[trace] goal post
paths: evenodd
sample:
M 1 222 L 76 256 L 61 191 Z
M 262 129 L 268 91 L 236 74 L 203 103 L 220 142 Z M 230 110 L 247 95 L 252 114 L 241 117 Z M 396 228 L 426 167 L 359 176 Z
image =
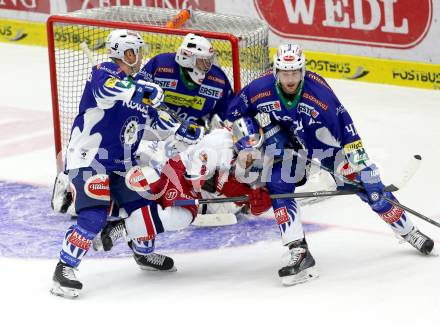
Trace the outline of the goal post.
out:
M 117 6 L 82 10 L 63 15 L 49 16 L 47 23 L 48 51 L 49 57 L 55 144 L 58 170 L 62 170 L 65 151 L 70 136 L 71 126 L 78 111 L 79 103 L 85 83 L 90 73 L 91 64 L 86 54 L 81 48 L 81 44 L 85 43 L 97 64 L 108 60 L 105 50 L 105 39 L 111 30 L 124 28 L 140 33 L 147 45 L 147 50 L 144 54 L 143 60 L 144 64 L 152 57 L 160 53 L 175 52 L 186 34 L 193 33 L 206 37 L 211 41 L 217 55 L 217 64 L 222 68 L 236 92 L 266 71 L 269 67 L 268 26 L 261 19 L 197 11 L 192 11 L 180 27 L 176 28 L 168 23 L 179 14 L 179 10 L 128 6 Z

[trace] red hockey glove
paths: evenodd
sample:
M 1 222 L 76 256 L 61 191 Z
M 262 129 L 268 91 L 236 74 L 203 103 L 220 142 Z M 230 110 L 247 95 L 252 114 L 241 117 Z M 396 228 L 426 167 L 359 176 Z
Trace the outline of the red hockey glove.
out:
M 269 209 L 272 205 L 272 201 L 270 197 L 269 193 L 265 188 L 259 187 L 261 188 L 254 189 L 248 194 L 249 198 L 249 202 L 251 213 L 254 215 L 259 215 L 263 213 Z

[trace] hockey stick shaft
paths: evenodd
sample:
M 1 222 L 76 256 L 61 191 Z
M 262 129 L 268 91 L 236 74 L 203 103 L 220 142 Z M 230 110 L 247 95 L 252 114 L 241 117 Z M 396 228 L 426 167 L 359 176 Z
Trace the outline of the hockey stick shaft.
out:
M 325 191 L 305 192 L 293 193 L 271 194 L 270 199 L 298 198 L 326 197 L 336 196 L 351 195 L 356 194 L 363 191 L 360 189 L 348 189 L 346 190 Z M 175 206 L 182 206 L 202 204 L 224 203 L 237 202 L 244 202 L 248 201 L 249 197 L 247 196 L 239 196 L 237 197 L 211 198 L 206 199 L 184 200 L 176 200 L 174 203 Z M 392 192 L 398 190 L 392 185 L 385 187 L 386 191 Z
M 401 180 L 396 184 L 392 184 L 384 188 L 383 192 L 391 192 L 396 191 L 402 188 L 416 172 L 420 165 L 421 159 L 422 159 L 420 155 L 414 155 L 413 158 L 405 171 L 405 173 Z M 362 191 L 363 187 L 361 183 L 359 182 L 349 180 L 343 175 L 335 173 L 334 171 L 306 157 L 301 156 L 298 152 L 294 152 L 294 155 L 301 159 L 305 159 L 314 165 L 328 172 L 334 176 L 340 179 L 349 184 L 356 186 L 356 188 Z M 425 221 L 434 225 L 440 228 L 440 223 L 416 211 L 382 195 L 381 198 L 393 205 L 402 209 Z
M 440 223 L 427 217 L 420 213 L 410 208 L 405 206 L 400 203 L 388 198 L 384 196 L 382 198 L 386 201 L 394 205 L 395 206 L 400 208 L 420 218 L 429 223 L 438 227 L 440 227 Z

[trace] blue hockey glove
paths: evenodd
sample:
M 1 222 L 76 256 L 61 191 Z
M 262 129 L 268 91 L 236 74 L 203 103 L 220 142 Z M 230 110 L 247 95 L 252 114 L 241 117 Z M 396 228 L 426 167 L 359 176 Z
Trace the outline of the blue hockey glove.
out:
M 359 172 L 356 176 L 356 180 L 361 183 L 365 190 L 366 194 L 360 194 L 361 198 L 368 202 L 371 206 L 372 205 L 379 203 L 380 199 L 383 194 L 384 185 L 381 181 L 379 171 L 375 164 L 366 167 Z
M 199 142 L 203 136 L 204 134 L 204 128 L 192 123 L 189 123 L 185 121 L 183 121 L 179 128 L 176 131 L 175 136 L 177 140 L 184 142 L 191 145 L 191 144 L 195 144 Z
M 134 102 L 146 104 L 156 108 L 162 103 L 164 98 L 164 94 L 162 88 L 156 84 L 151 82 L 147 82 L 143 80 L 138 80 L 136 84 L 136 89 L 132 99 Z

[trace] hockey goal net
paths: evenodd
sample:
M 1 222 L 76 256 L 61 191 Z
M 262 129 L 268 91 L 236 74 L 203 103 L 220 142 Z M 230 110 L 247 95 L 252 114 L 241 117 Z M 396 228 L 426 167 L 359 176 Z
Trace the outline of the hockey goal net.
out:
M 191 17 L 178 28 L 165 27 L 179 12 L 178 10 L 141 7 L 120 6 L 82 10 L 59 16 L 52 16 L 48 19 L 47 26 L 55 139 L 58 168 L 62 169 L 65 151 L 70 136 L 71 126 L 78 111 L 79 102 L 92 65 L 86 53 L 81 47 L 86 44 L 96 64 L 107 60 L 105 49 L 105 40 L 110 31 L 117 28 L 123 28 L 139 32 L 147 43 L 147 50 L 144 54 L 144 63 L 157 54 L 176 51 L 184 36 L 190 32 L 207 37 L 212 43 L 217 55 L 217 64 L 222 67 L 228 77 L 235 92 L 259 76 L 269 68 L 268 27 L 264 22 L 258 19 L 197 11 L 191 12 Z

